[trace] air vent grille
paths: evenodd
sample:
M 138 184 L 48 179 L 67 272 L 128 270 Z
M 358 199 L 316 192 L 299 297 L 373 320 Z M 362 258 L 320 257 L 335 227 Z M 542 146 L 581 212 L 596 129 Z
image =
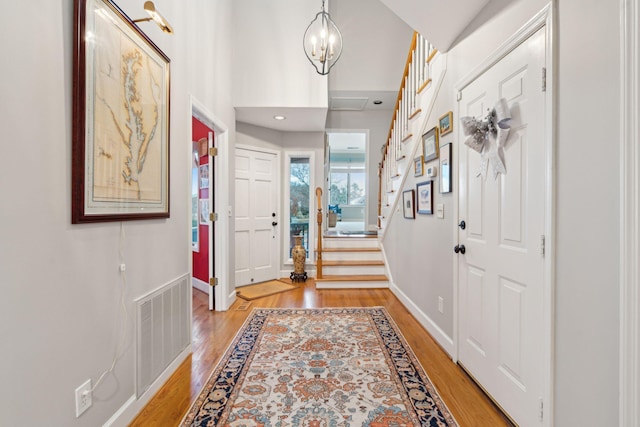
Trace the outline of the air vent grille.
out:
M 359 111 L 364 110 L 366 106 L 369 99 L 368 97 L 332 97 L 330 101 L 330 109 L 336 111 Z

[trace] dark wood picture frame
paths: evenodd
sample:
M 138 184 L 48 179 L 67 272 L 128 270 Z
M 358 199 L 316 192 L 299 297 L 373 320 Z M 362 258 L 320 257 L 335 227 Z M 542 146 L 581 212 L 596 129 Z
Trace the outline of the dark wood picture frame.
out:
M 433 214 L 433 181 L 431 180 L 416 184 L 416 202 L 417 210 L 418 214 Z
M 72 224 L 97 222 L 169 218 L 169 96 L 170 88 L 169 59 L 112 0 L 74 0 L 73 134 L 72 149 Z
M 415 198 L 414 189 L 403 191 L 403 196 L 402 200 L 403 206 L 403 214 L 404 218 L 409 219 L 415 219 L 415 207 L 414 209 L 415 204 L 414 202 Z

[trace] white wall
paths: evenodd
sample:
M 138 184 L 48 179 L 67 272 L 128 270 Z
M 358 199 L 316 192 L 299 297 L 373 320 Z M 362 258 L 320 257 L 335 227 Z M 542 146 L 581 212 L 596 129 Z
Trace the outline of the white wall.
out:
M 619 2 L 615 0 L 598 1 L 562 0 L 558 12 L 560 27 L 558 52 L 559 60 L 559 80 L 557 125 L 557 234 L 556 333 L 556 425 L 617 425 L 618 414 L 619 286 L 619 168 L 620 136 L 619 127 Z M 591 392 L 597 384 L 597 393 Z M 594 170 L 603 170 L 595 175 Z
M 413 35 L 413 29 L 393 13 L 380 0 L 337 0 L 329 2 L 329 11 L 343 37 L 343 54 L 329 74 L 329 86 L 332 92 L 339 91 L 389 91 L 397 93 Z M 382 61 L 385 65 L 368 67 L 365 74 L 360 73 L 361 64 L 375 64 Z M 318 10 L 321 2 L 317 2 Z
M 618 271 L 619 165 L 619 2 L 615 0 L 565 0 L 558 2 L 556 36 L 557 77 L 556 131 L 555 150 L 557 239 L 551 244 L 556 253 L 555 298 L 555 381 L 554 388 L 555 426 L 579 425 L 584 426 L 617 425 L 618 409 L 618 328 L 619 276 Z M 453 332 L 451 293 L 453 284 L 452 264 L 453 232 L 457 219 L 450 217 L 453 199 L 436 192 L 434 203 L 445 203 L 445 220 L 429 219 L 404 220 L 400 211 L 392 219 L 384 245 L 394 282 L 449 338 Z M 454 85 L 547 4 L 541 0 L 494 0 L 468 28 L 447 55 L 447 73 L 435 109 L 437 115 L 455 109 Z M 454 116 L 454 134 L 443 138 L 444 143 L 457 140 L 458 118 Z M 437 294 L 445 298 L 445 315 L 437 313 Z M 414 188 L 415 180 L 409 176 L 404 189 Z M 435 117 L 430 119 L 429 126 L 436 125 Z M 454 145 L 453 155 L 457 157 L 458 148 Z
M 233 86 L 233 98 L 235 107 L 284 107 L 327 108 L 327 78 L 319 76 L 308 62 L 302 47 L 302 38 L 308 25 L 320 9 L 320 3 L 294 0 L 235 0 L 233 5 L 234 17 L 233 61 L 234 65 Z
M 0 127 L 3 133 L 0 148 L 0 193 L 3 197 L 0 213 L 0 269 L 2 273 L 3 293 L 0 299 L 0 336 L 4 349 L 0 366 L 1 425 L 95 426 L 104 424 L 134 393 L 134 325 L 129 321 L 125 328 L 126 345 L 114 372 L 94 391 L 92 407 L 79 418 L 75 418 L 74 389 L 90 377 L 95 382 L 100 374 L 109 367 L 116 347 L 121 279 L 118 271 L 120 246 L 123 251 L 127 277 L 125 300 L 131 314 L 134 299 L 189 272 L 189 221 L 188 210 L 190 130 L 188 93 L 193 89 L 209 109 L 232 125 L 234 116 L 225 82 L 229 74 L 224 63 L 214 65 L 212 58 L 201 61 L 201 74 L 194 74 L 188 59 L 193 51 L 202 52 L 190 43 L 196 43 L 208 54 L 229 55 L 220 46 L 229 46 L 228 25 L 193 25 L 192 18 L 229 21 L 231 1 L 199 2 L 197 15 L 189 5 L 162 0 L 156 1 L 157 7 L 170 21 L 175 31 L 173 36 L 162 34 L 152 22 L 140 25 L 171 59 L 171 145 L 170 219 L 123 222 L 124 239 L 118 222 L 71 226 L 71 171 L 73 32 L 73 0 L 40 0 L 35 2 L 14 2 L 6 4 L 0 17 L 0 36 L 3 41 L 3 66 L 0 70 Z M 132 17 L 143 17 L 142 2 L 121 0 L 118 5 Z M 189 34 L 197 29 L 208 33 L 201 41 Z M 25 30 L 27 23 L 38 31 Z

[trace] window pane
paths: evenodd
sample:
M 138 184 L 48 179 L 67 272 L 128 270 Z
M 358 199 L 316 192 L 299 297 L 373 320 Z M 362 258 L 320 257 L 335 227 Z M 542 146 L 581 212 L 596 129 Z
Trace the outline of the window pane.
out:
M 329 204 L 334 205 L 347 204 L 348 198 L 348 173 L 344 173 L 332 172 L 330 175 L 330 197 Z
M 351 172 L 349 182 L 349 205 L 365 205 L 365 172 Z
M 302 244 L 306 250 L 308 259 L 309 255 L 308 238 L 309 216 L 309 204 L 310 190 L 309 186 L 310 178 L 310 169 L 309 158 L 290 158 L 290 216 L 289 220 L 290 228 L 290 236 L 289 257 L 291 257 L 291 251 L 295 243 L 295 236 L 302 235 Z

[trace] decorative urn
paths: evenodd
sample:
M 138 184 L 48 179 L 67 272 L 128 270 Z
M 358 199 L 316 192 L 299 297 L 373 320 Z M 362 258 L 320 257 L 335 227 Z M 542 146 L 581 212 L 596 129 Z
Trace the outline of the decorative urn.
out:
M 302 244 L 302 236 L 299 235 L 294 237 L 295 241 L 295 245 L 292 249 L 292 257 L 294 265 L 294 271 L 291 273 L 290 278 L 293 281 L 306 281 L 307 277 L 307 273 L 304 271 L 306 260 L 306 251 Z

